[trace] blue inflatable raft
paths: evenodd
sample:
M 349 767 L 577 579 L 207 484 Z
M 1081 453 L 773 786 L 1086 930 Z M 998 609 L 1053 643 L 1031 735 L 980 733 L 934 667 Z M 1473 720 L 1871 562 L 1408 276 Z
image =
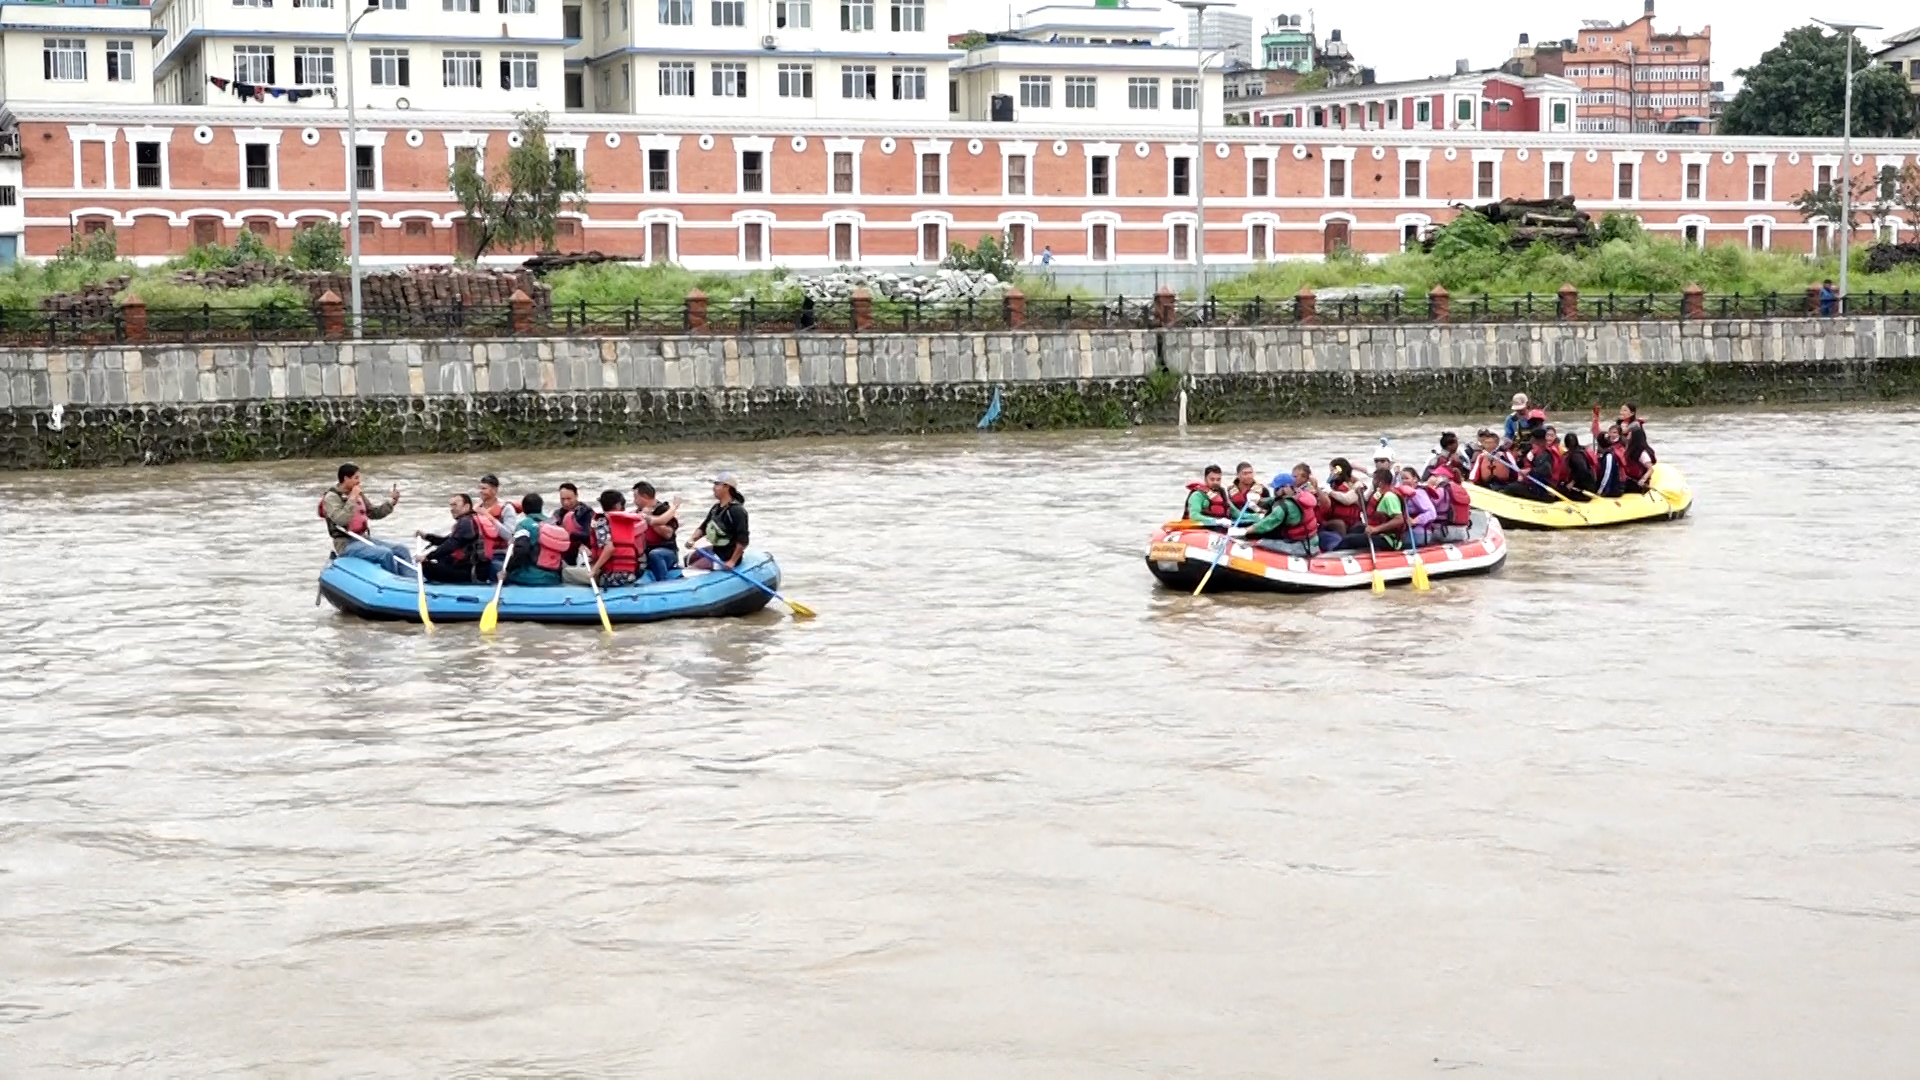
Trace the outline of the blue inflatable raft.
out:
M 772 597 L 752 582 L 777 590 L 781 580 L 778 566 L 769 554 L 749 552 L 739 568 L 751 581 L 725 571 L 689 572 L 683 579 L 602 590 L 609 618 L 616 623 L 640 623 L 682 618 L 742 616 L 766 607 Z M 419 621 L 416 578 L 391 575 L 370 561 L 335 558 L 322 572 L 318 583 L 323 596 L 342 612 L 374 620 Z M 501 591 L 500 620 L 569 624 L 598 624 L 599 617 L 592 589 L 584 587 L 533 587 L 508 584 Z M 434 622 L 477 621 L 495 591 L 492 585 L 448 585 L 429 582 L 426 586 L 429 614 Z

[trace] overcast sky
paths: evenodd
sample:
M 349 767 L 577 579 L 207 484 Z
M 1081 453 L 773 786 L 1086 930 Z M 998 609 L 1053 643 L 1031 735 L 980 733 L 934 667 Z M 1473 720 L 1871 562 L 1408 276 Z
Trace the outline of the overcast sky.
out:
M 1638 16 L 1644 0 L 1560 0 L 1544 4 L 1536 0 L 1487 0 L 1440 2 L 1405 0 L 1321 0 L 1311 6 L 1322 40 L 1329 29 L 1340 28 L 1360 64 L 1375 68 L 1383 82 L 1452 72 L 1456 58 L 1468 58 L 1474 68 L 1492 67 L 1508 58 L 1520 32 L 1530 33 L 1535 41 L 1574 37 L 1582 19 L 1624 20 Z M 1817 16 L 1884 25 L 1885 31 L 1862 31 L 1861 38 L 1871 48 L 1883 37 L 1920 25 L 1920 3 L 1906 0 L 1657 0 L 1656 28 L 1663 32 L 1712 26 L 1714 77 L 1732 83 L 1734 69 L 1751 65 L 1789 29 Z M 1004 28 L 1009 8 L 1005 0 L 950 0 L 949 9 L 956 30 Z M 1273 0 L 1243 0 L 1232 9 L 1255 18 L 1257 34 L 1272 17 L 1282 13 L 1307 15 L 1310 6 Z M 1046 0 L 1022 0 L 1011 7 L 1016 13 L 1038 6 Z M 1133 0 L 1131 7 L 1154 7 L 1156 0 Z M 1171 15 L 1184 26 L 1182 12 Z M 1088 3 L 1092 0 L 1060 0 L 1069 3 Z

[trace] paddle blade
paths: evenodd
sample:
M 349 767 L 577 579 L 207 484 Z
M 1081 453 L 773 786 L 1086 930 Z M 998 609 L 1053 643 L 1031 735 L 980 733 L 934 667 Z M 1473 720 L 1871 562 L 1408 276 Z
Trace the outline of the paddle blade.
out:
M 610 620 L 604 601 L 599 601 L 598 608 L 599 616 L 604 632 L 609 635 L 614 634 L 614 627 Z
M 816 613 L 811 609 L 801 604 L 792 601 L 782 596 L 782 600 L 788 607 L 792 616 L 798 619 L 811 619 L 816 617 Z
M 1416 591 L 1430 591 L 1431 587 L 1430 579 L 1423 562 L 1416 561 L 1413 570 L 1413 586 Z
M 1194 590 L 1191 596 L 1199 597 L 1210 580 L 1215 566 L 1210 566 Z
M 491 633 L 497 628 L 499 612 L 499 601 L 495 597 L 485 608 L 479 621 L 479 628 L 482 633 Z
M 423 592 L 419 598 L 418 611 L 421 623 L 429 631 L 433 630 L 434 626 L 431 620 L 428 609 L 427 600 Z
M 1371 588 L 1374 593 L 1379 594 L 1384 594 L 1386 590 L 1386 583 L 1382 574 L 1377 569 L 1372 573 L 1371 584 Z

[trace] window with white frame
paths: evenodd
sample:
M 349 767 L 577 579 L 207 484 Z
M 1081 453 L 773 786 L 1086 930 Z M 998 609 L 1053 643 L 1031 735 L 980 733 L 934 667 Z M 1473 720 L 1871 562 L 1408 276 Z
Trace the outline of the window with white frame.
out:
M 726 62 L 711 64 L 712 95 L 716 97 L 735 98 L 745 98 L 747 94 L 747 72 L 745 63 Z
M 1546 192 L 1547 198 L 1556 200 L 1564 197 L 1567 193 L 1567 177 L 1568 163 L 1561 161 L 1547 162 Z
M 1770 166 L 1762 163 L 1756 163 L 1750 167 L 1750 197 L 1752 201 L 1760 202 L 1769 201 L 1771 189 L 1770 178 Z
M 936 152 L 920 154 L 920 178 L 919 193 L 925 195 L 938 195 L 943 193 L 945 156 Z
M 619 98 L 623 101 L 627 100 L 632 92 L 632 62 L 623 60 L 619 69 Z
M 1417 158 L 1410 158 L 1402 161 L 1403 181 L 1403 198 L 1412 199 L 1424 199 L 1424 160 Z
M 841 0 L 840 9 L 840 22 L 842 31 L 872 31 L 875 27 L 875 0 Z
M 380 0 L 379 7 L 383 10 L 407 10 L 407 0 Z M 268 0 L 261 6 L 271 6 L 270 0 Z
M 443 11 L 447 12 L 470 13 L 479 13 L 479 0 L 442 0 Z
M 135 173 L 135 187 L 160 189 L 163 185 L 163 164 L 164 144 L 156 141 L 142 141 L 134 143 Z
M 711 0 L 711 25 L 717 27 L 741 27 L 745 25 L 745 0 Z
M 1170 159 L 1170 196 L 1175 197 L 1190 197 L 1192 193 L 1192 183 L 1193 177 L 1192 158 L 1188 156 L 1175 156 Z
M 1348 160 L 1340 158 L 1330 158 L 1326 161 L 1327 177 L 1327 196 L 1331 198 L 1345 198 L 1348 194 L 1347 180 L 1348 176 Z
M 927 68 L 918 66 L 893 67 L 891 72 L 892 92 L 893 101 L 921 101 L 926 100 Z
M 1695 161 L 1685 163 L 1683 169 L 1683 199 L 1689 201 L 1702 201 L 1705 196 L 1704 175 L 1705 163 Z
M 1160 80 L 1154 77 L 1129 77 L 1128 82 L 1128 105 L 1131 110 L 1159 110 Z
M 599 19 L 599 32 L 604 37 L 611 33 L 611 0 L 601 0 L 598 7 Z M 666 9 L 663 0 L 661 21 L 664 22 Z
M 236 45 L 233 49 L 233 81 L 257 85 L 272 85 L 275 80 L 274 48 L 270 46 Z
M 396 48 L 375 48 L 369 50 L 372 86 L 410 87 L 410 59 L 409 50 Z
M 1473 99 L 1463 97 L 1456 100 L 1456 120 L 1462 122 L 1470 122 L 1474 119 Z
M 480 84 L 481 53 L 476 50 L 449 50 L 442 53 L 443 69 L 443 86 L 450 87 L 478 88 Z
M 1173 78 L 1171 88 L 1171 109 L 1178 111 L 1189 111 L 1197 109 L 1200 95 L 1200 86 L 1198 80 L 1189 78 Z
M 1053 80 L 1051 76 L 1041 75 L 1022 75 L 1019 79 L 1019 103 L 1022 108 L 1044 109 L 1052 107 L 1052 96 Z
M 854 222 L 842 220 L 832 223 L 831 234 L 830 255 L 833 261 L 840 264 L 849 264 L 857 261 L 857 245 L 858 241 L 857 228 Z
M 1097 109 L 1097 78 L 1088 76 L 1064 76 L 1063 81 L 1065 107 L 1071 109 Z
M 1490 200 L 1497 199 L 1497 163 L 1489 160 L 1476 161 L 1476 198 Z
M 597 73 L 597 99 L 603 108 L 613 101 L 611 72 L 611 68 L 602 68 Z
M 831 193 L 836 194 L 855 194 L 857 189 L 856 159 L 854 152 L 834 151 L 831 155 Z
M 766 222 L 751 221 L 741 224 L 741 257 L 743 262 L 752 264 L 765 262 L 767 257 Z
M 1105 222 L 1091 223 L 1089 230 L 1089 244 L 1088 249 L 1090 261 L 1101 263 L 1111 261 L 1112 251 L 1112 224 Z
M 1249 230 L 1249 254 L 1255 260 L 1261 262 L 1269 261 L 1272 256 L 1271 229 L 1267 223 L 1253 223 Z
M 1004 194 L 1011 196 L 1024 196 L 1029 194 L 1029 177 L 1030 157 L 1024 154 L 1010 154 L 1005 159 L 1005 173 Z
M 673 186 L 673 151 L 666 149 L 654 148 L 647 151 L 647 192 L 652 193 L 671 193 Z
M 335 83 L 334 54 L 332 47 L 295 46 L 293 57 L 293 67 L 294 83 L 298 86 L 331 86 Z
M 1113 194 L 1113 158 L 1106 155 L 1095 155 L 1088 159 L 1089 192 L 1091 196 L 1109 196 Z
M 689 26 L 693 25 L 694 0 L 658 0 L 658 22 L 663 25 Z M 602 19 L 603 31 L 607 29 L 610 20 L 607 4 L 602 4 Z
M 1630 200 L 1635 198 L 1637 188 L 1636 179 L 1637 170 L 1636 165 L 1630 162 L 1619 162 L 1616 167 L 1616 198 L 1622 200 Z
M 920 236 L 920 261 L 924 263 L 937 263 L 942 261 L 947 255 L 944 240 L 945 231 L 942 223 L 931 221 L 921 223 L 919 230 Z
M 623 31 L 631 27 L 631 19 L 630 0 L 619 0 L 620 27 Z
M 660 62 L 658 73 L 658 94 L 663 97 L 693 97 L 695 72 L 693 62 Z
M 499 13 L 504 14 L 536 14 L 536 0 L 499 0 Z
M 530 51 L 503 51 L 500 55 L 500 76 L 502 89 L 530 89 L 538 87 L 538 53 Z
M 768 155 L 765 151 L 749 150 L 741 152 L 739 188 L 741 193 L 764 194 L 767 190 L 766 160 Z
M 242 146 L 244 188 L 252 190 L 267 190 L 273 188 L 273 167 L 274 145 L 261 143 L 249 143 Z
M 777 70 L 778 96 L 785 98 L 795 98 L 810 99 L 814 97 L 814 82 L 813 65 L 805 63 L 780 63 Z
M 921 32 L 925 31 L 926 13 L 925 0 L 892 0 L 891 9 L 891 27 L 894 32 Z
M 130 40 L 107 40 L 106 45 L 107 82 L 130 82 L 136 79 L 134 67 L 134 43 Z
M 1249 197 L 1266 198 L 1272 194 L 1271 185 L 1273 160 L 1266 156 L 1250 158 L 1249 185 Z
M 775 21 L 778 28 L 808 29 L 812 27 L 811 14 L 811 0 L 776 0 L 775 9 Z
M 877 99 L 877 68 L 872 65 L 844 65 L 841 70 L 843 99 L 870 100 Z
M 1423 99 L 1415 102 L 1414 117 L 1416 125 L 1427 125 L 1431 123 L 1431 101 Z

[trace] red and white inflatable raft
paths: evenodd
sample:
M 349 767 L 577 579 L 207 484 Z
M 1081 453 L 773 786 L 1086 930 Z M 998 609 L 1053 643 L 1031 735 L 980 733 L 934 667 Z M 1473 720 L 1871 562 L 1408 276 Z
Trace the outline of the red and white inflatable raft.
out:
M 1154 534 L 1146 554 L 1148 568 L 1160 582 L 1171 588 L 1192 592 L 1219 554 L 1218 566 L 1207 586 L 1210 590 L 1245 590 L 1306 593 L 1370 587 L 1375 564 L 1388 584 L 1411 582 L 1414 562 L 1408 553 L 1381 549 L 1374 555 L 1365 550 L 1308 556 L 1283 553 L 1199 527 L 1193 522 L 1173 522 Z M 1489 573 L 1503 565 L 1508 549 L 1499 520 L 1476 509 L 1466 541 L 1422 547 L 1417 551 L 1431 579 Z

